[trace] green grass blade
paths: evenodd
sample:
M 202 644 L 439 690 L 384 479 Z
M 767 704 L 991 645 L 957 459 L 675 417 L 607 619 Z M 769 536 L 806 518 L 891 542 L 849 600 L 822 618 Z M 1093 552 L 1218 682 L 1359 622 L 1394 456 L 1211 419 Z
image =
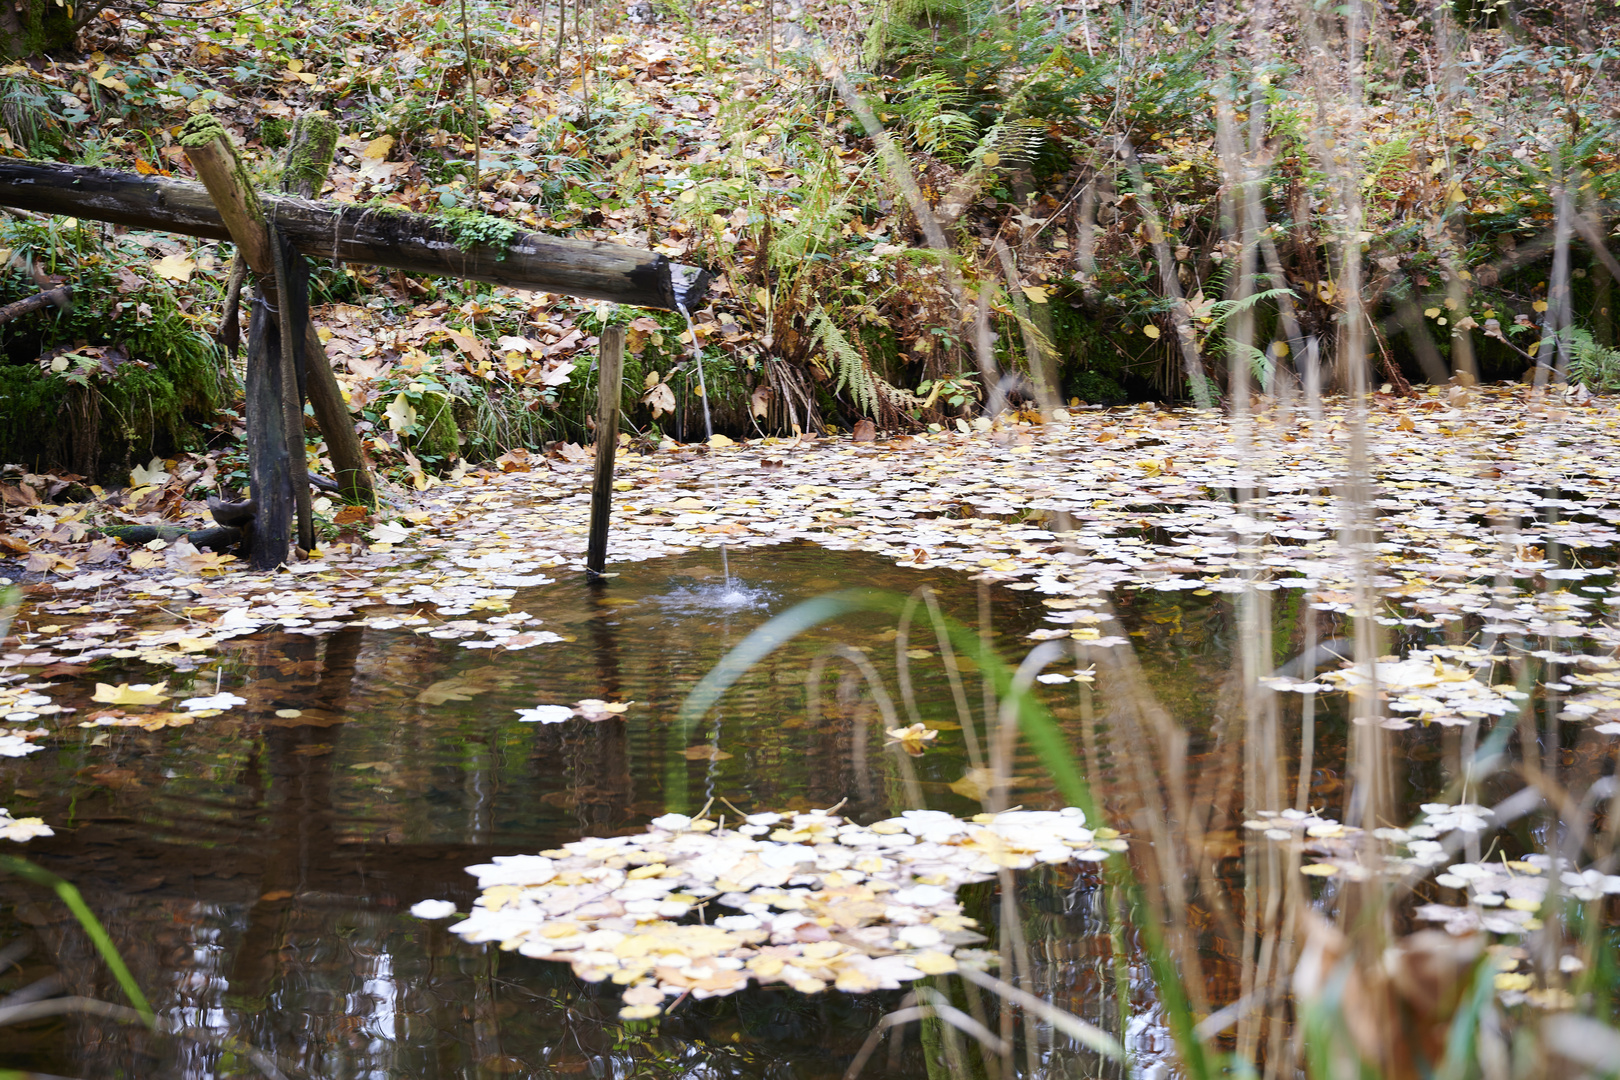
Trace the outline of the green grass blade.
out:
M 24 859 L 14 856 L 0 856 L 0 870 L 9 871 L 26 880 L 52 888 L 78 921 L 145 1024 L 152 1030 L 157 1030 L 154 1013 L 106 930 L 88 906 L 75 886 L 54 874 Z
M 748 669 L 795 636 L 830 619 L 858 611 L 885 613 L 898 617 L 905 605 L 905 597 L 867 590 L 844 590 L 805 601 L 767 621 L 731 650 L 690 692 L 677 717 L 685 739 L 693 726 Z M 1099 808 L 1057 723 L 1028 687 L 1015 688 L 1013 671 L 975 631 L 947 617 L 945 627 L 953 646 L 976 659 L 981 672 L 993 679 L 999 698 L 1014 701 L 1020 730 L 1038 754 L 1063 798 L 1086 813 L 1089 821 L 1102 824 Z M 1213 1075 L 1213 1064 L 1195 1030 L 1196 1025 L 1175 961 L 1168 950 L 1163 931 L 1127 864 L 1116 872 L 1130 908 L 1130 918 L 1138 926 L 1169 1026 L 1189 1079 L 1206 1080 Z M 685 809 L 686 775 L 677 765 L 678 777 L 672 774 L 666 791 L 681 798 L 667 803 Z

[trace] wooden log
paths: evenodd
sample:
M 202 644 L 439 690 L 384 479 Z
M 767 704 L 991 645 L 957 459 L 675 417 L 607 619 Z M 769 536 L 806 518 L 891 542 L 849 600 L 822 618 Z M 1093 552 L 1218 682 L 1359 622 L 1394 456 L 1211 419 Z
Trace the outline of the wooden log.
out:
M 375 491 L 355 426 L 314 324 L 306 323 L 303 347 L 306 392 L 335 470 L 340 494 L 345 501 L 371 506 L 375 505 Z M 302 114 L 294 122 L 280 185 L 286 193 L 303 198 L 315 198 L 326 181 L 338 136 L 337 124 L 323 114 Z
M 281 362 L 288 351 L 278 348 L 272 351 L 266 336 L 275 335 L 279 341 L 276 316 L 267 309 L 261 289 L 254 297 L 249 324 L 248 362 L 245 377 L 245 404 L 250 483 L 256 513 L 248 533 L 250 568 L 257 570 L 273 570 L 286 560 L 291 539 L 295 504 L 289 446 L 281 399 Z
M 673 264 L 663 255 L 613 244 L 586 241 L 515 229 L 504 242 L 469 242 L 459 247 L 455 221 L 361 205 L 267 196 L 260 201 L 295 248 L 310 258 L 379 265 L 418 275 L 453 277 L 667 310 L 700 306 L 710 278 L 702 269 Z M 0 205 L 215 239 L 230 239 L 229 230 L 202 185 L 163 177 L 132 175 L 104 169 L 0 158 Z
M 249 536 L 249 564 L 255 570 L 272 570 L 287 560 L 294 506 L 298 511 L 301 539 L 313 529 L 306 526 L 308 497 L 304 451 L 301 401 L 294 388 L 290 402 L 285 399 L 294 352 L 281 338 L 279 314 L 290 300 L 278 291 L 277 268 L 281 258 L 274 247 L 258 197 L 221 124 L 209 115 L 194 116 L 182 129 L 181 144 L 249 268 L 258 276 L 250 332 L 245 392 L 249 472 L 256 512 Z M 296 430 L 290 420 L 290 404 L 297 406 Z
M 274 257 L 265 227 L 266 214 L 250 178 L 231 145 L 228 134 L 221 123 L 211 115 L 197 115 L 183 127 L 181 145 L 220 216 L 228 236 L 237 246 L 250 269 L 262 278 L 273 273 Z
M 278 314 L 278 365 L 282 383 L 280 398 L 290 454 L 289 460 L 298 532 L 298 546 L 307 552 L 315 548 L 312 505 L 308 477 L 307 446 L 304 433 L 305 372 L 308 366 L 304 346 L 310 322 L 308 314 L 308 263 L 282 241 L 273 226 L 266 226 L 275 257 L 276 290 L 281 300 Z
M 132 546 L 144 545 L 155 540 L 170 542 L 185 539 L 199 549 L 226 552 L 236 547 L 242 540 L 243 532 L 240 528 L 223 526 L 194 530 L 177 526 L 121 525 L 107 525 L 93 531 L 105 536 L 117 538 Z
M 604 570 L 611 509 L 613 476 L 619 428 L 625 334 L 624 326 L 604 327 L 600 338 L 596 452 L 587 553 L 587 575 L 594 578 L 601 577 Z
M 211 515 L 218 524 L 224 526 L 241 526 L 253 520 L 257 510 L 255 501 L 251 499 L 239 502 L 227 502 L 211 494 L 206 500 Z

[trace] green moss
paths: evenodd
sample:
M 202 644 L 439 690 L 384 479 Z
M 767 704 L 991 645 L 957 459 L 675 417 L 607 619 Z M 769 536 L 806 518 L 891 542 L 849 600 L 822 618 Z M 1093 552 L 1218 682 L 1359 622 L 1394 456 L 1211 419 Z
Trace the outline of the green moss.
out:
M 509 221 L 472 210 L 453 208 L 439 214 L 440 222 L 460 250 L 468 251 L 478 244 L 487 244 L 498 249 L 497 258 L 504 258 L 506 248 L 522 230 Z
M 48 378 L 34 365 L 0 365 L 0 460 L 25 464 L 32 468 L 48 467 L 61 459 L 57 418 L 69 387 L 63 380 Z
M 177 386 L 158 369 L 124 364 L 115 377 L 93 387 L 76 387 L 31 365 L 0 365 L 0 457 L 41 469 L 61 468 L 88 471 L 93 479 L 122 480 L 133 464 L 201 446 L 201 439 L 186 420 Z M 79 407 L 70 399 L 77 394 Z
M 316 195 L 324 184 L 331 166 L 339 133 L 336 123 L 329 117 L 318 112 L 299 116 L 292 126 L 291 142 L 293 149 L 284 168 L 281 180 L 282 189 L 288 191 L 307 190 Z
M 1090 404 L 1123 402 L 1130 396 L 1123 385 L 1126 375 L 1126 360 L 1110 341 L 1101 321 L 1083 309 L 1072 306 L 1069 293 L 1058 293 L 1048 307 L 1052 322 L 1053 344 L 1058 358 L 1058 380 L 1064 397 L 1077 397 Z
M 99 469 L 105 476 L 126 473 L 132 464 L 199 446 L 200 441 L 184 419 L 180 395 L 172 381 L 158 369 L 123 365 L 118 376 L 99 388 Z
M 273 149 L 280 149 L 288 144 L 292 124 L 284 118 L 268 117 L 260 123 L 260 139 L 265 147 Z
M 228 134 L 222 123 L 214 116 L 204 113 L 194 115 L 182 126 L 178 139 L 180 146 L 188 148 L 199 148 L 207 145 L 217 139 L 223 138 L 228 140 Z
M 461 434 L 456 420 L 453 399 L 445 395 L 430 391 L 423 393 L 415 404 L 421 427 L 413 441 L 416 452 L 420 455 L 446 461 L 461 454 Z
M 559 388 L 556 413 L 558 437 L 581 441 L 589 439 L 589 428 L 585 420 L 595 417 L 598 400 L 598 382 L 594 354 L 586 353 L 576 360 L 570 382 Z M 637 403 L 644 390 L 645 374 L 649 367 L 643 357 L 626 351 L 624 361 L 621 394 L 621 414 L 637 421 L 637 427 L 648 411 Z
M 944 41 L 960 35 L 966 25 L 968 12 L 966 0 L 883 0 L 874 9 L 863 48 L 863 63 L 868 71 L 879 72 L 895 69 L 904 58 L 916 34 L 923 31 Z
M 77 35 L 71 8 L 54 0 L 25 0 L 25 3 L 14 5 L 15 32 L 0 31 L 0 58 L 17 59 L 72 47 Z
M 114 477 L 133 463 L 201 444 L 200 426 L 213 424 L 222 396 L 219 345 L 185 317 L 172 286 L 154 282 L 131 294 L 121 293 L 111 268 L 119 264 L 118 253 L 106 248 L 96 232 L 14 222 L 0 230 L 0 242 L 24 252 L 76 283 L 73 307 L 34 312 L 0 325 L 0 459 L 77 472 L 95 479 Z M 82 385 L 40 370 L 37 358 L 83 347 L 103 349 L 104 367 L 87 372 L 74 365 Z M 21 272 L 0 272 L 0 305 L 35 294 L 38 285 Z

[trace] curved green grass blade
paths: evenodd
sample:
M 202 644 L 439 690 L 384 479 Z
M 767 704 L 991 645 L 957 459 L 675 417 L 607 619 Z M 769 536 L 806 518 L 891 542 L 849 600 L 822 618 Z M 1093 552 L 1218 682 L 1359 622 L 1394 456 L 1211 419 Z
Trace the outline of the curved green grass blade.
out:
M 841 615 L 863 611 L 901 615 L 907 598 L 868 590 L 844 590 L 802 602 L 765 622 L 730 651 L 690 692 L 677 717 L 683 739 L 689 738 L 692 727 L 748 669 L 801 632 Z M 982 672 L 992 678 L 999 698 L 1015 702 L 1020 732 L 1038 754 L 1060 793 L 1069 803 L 1082 809 L 1090 821 L 1102 822 L 1100 810 L 1059 725 L 1028 687 L 1015 689 L 1012 668 L 973 630 L 947 617 L 945 627 L 954 648 L 973 657 Z M 1170 954 L 1162 929 L 1127 863 L 1115 872 L 1119 886 L 1124 889 L 1133 922 L 1139 928 L 1167 1021 L 1188 1076 L 1194 1080 L 1212 1077 L 1214 1066 L 1195 1030 L 1195 1021 L 1174 959 Z M 670 775 L 668 805 L 686 810 L 686 773 L 678 764 Z
M 26 880 L 52 888 L 73 914 L 92 942 L 125 994 L 148 1028 L 158 1030 L 154 1013 L 104 927 L 87 905 L 79 891 L 69 882 L 24 859 L 14 856 L 0 856 L 0 870 L 11 872 Z

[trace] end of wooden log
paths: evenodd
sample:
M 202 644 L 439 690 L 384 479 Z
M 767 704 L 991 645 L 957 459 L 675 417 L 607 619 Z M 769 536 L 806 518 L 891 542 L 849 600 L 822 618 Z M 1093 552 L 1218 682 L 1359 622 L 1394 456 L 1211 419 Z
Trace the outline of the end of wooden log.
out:
M 178 141 L 183 148 L 200 148 L 208 145 L 218 139 L 228 138 L 228 134 L 222 123 L 213 114 L 199 113 L 192 116 L 181 128 Z
M 254 499 L 233 503 L 226 502 L 215 496 L 209 496 L 207 501 L 211 516 L 220 526 L 242 526 L 252 521 L 258 508 Z
M 685 309 L 689 312 L 702 305 L 712 280 L 708 271 L 700 267 L 670 263 L 668 270 L 676 307 Z

